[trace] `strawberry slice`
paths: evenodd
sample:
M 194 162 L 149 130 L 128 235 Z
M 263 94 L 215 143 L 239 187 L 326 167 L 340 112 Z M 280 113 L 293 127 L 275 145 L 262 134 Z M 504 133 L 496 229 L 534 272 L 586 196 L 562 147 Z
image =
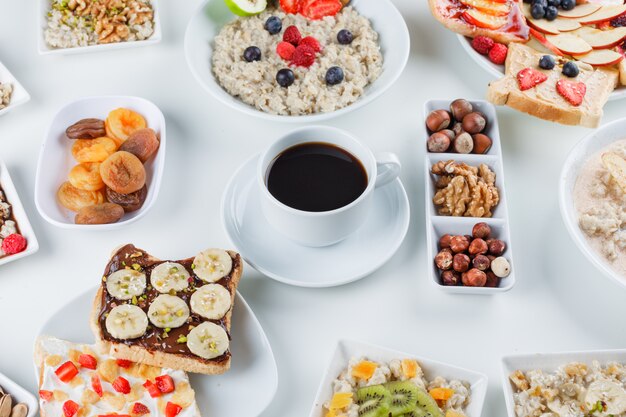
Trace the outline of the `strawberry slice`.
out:
M 134 416 L 139 416 L 151 413 L 147 406 L 141 403 L 137 402 L 133 406 L 131 410 L 131 414 Z
M 100 379 L 98 375 L 94 373 L 91 377 L 91 383 L 93 391 L 100 397 L 104 396 L 103 395 L 103 390 L 102 385 Z
M 179 405 L 171 402 L 166 403 L 165 413 L 166 417 L 175 417 L 179 414 L 182 409 L 183 408 Z
M 97 361 L 95 357 L 91 355 L 87 354 L 82 354 L 78 356 L 78 361 L 81 366 L 85 368 L 95 370 L 97 367 Z
M 129 394 L 131 391 L 131 387 L 129 381 L 124 378 L 120 376 L 113 381 L 112 386 L 114 389 L 116 391 L 123 394 Z
M 54 395 L 52 391 L 42 390 L 39 391 L 39 396 L 41 400 L 45 401 L 49 401 L 52 400 L 53 396 Z
M 547 75 L 539 71 L 532 68 L 524 68 L 523 70 L 519 71 L 517 75 L 517 79 L 520 90 L 525 91 L 535 87 L 540 84 L 544 82 L 548 79 Z
M 67 361 L 58 368 L 55 373 L 61 381 L 67 383 L 71 381 L 79 372 L 77 368 L 72 361 Z
M 77 403 L 71 400 L 67 400 L 63 405 L 62 407 L 64 416 L 67 417 L 73 417 L 78 411 L 80 407 Z
M 97 415 L 97 417 L 131 417 L 130 415 L 126 414 L 104 414 L 100 415 Z
M 567 101 L 574 106 L 578 106 L 582 103 L 586 93 L 586 85 L 582 82 L 578 82 L 562 79 L 557 82 L 556 87 L 558 93 Z
M 122 359 L 117 359 L 116 362 L 117 365 L 122 368 L 126 369 L 132 366 L 133 362 L 128 360 Z
M 155 381 L 158 388 L 160 392 L 164 394 L 172 392 L 175 390 L 175 385 L 173 379 L 168 375 L 161 375 L 163 376 L 156 377 Z
M 298 13 L 300 0 L 280 0 L 280 6 L 283 10 L 286 13 L 290 14 L 294 14 Z
M 343 7 L 341 0 L 316 0 L 307 2 L 307 4 L 302 6 L 300 12 L 302 15 L 312 20 L 318 20 L 323 18 L 323 17 L 336 15 Z
M 143 385 L 144 389 L 145 387 L 149 394 L 152 398 L 160 397 L 161 396 L 161 392 L 156 384 L 150 381 L 151 380 L 146 380 L 146 381 Z

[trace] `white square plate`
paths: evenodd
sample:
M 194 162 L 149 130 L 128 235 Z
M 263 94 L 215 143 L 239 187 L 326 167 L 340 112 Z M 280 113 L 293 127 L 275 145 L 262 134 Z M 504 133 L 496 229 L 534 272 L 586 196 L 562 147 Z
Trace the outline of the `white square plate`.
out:
M 28 408 L 28 412 L 27 417 L 32 417 L 36 416 L 39 406 L 38 402 L 35 396 L 14 382 L 6 376 L 0 373 L 0 385 L 3 389 L 6 394 L 11 394 L 14 404 L 18 403 L 22 403 L 26 404 Z
M 21 105 L 29 101 L 31 97 L 24 87 L 0 61 L 0 83 L 4 84 L 9 82 L 13 87 L 13 91 L 11 96 L 11 100 L 8 106 L 0 110 L 0 115 L 4 114 Z

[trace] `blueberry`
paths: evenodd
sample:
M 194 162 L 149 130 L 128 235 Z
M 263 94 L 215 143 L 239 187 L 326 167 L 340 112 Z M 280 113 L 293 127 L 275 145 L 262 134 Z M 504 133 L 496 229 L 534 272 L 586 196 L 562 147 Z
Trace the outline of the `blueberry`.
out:
M 246 48 L 243 55 L 244 59 L 248 62 L 259 61 L 261 60 L 261 51 L 258 47 L 254 46 L 249 46 L 251 47 Z
M 337 37 L 338 42 L 343 45 L 347 45 L 352 43 L 353 39 L 353 35 L 350 31 L 346 29 L 343 29 L 338 32 Z
M 561 3 L 561 8 L 564 10 L 573 10 L 576 5 L 576 0 L 562 0 Z
M 278 71 L 277 76 L 276 74 L 276 79 L 279 85 L 286 88 L 287 87 L 291 86 L 294 82 L 295 81 L 295 77 L 293 71 L 289 69 L 285 68 Z
M 545 17 L 546 11 L 546 7 L 545 7 L 540 4 L 534 4 L 531 8 L 531 14 L 534 19 L 541 19 Z
M 548 7 L 549 6 L 559 7 L 561 3 L 561 0 L 548 0 L 547 3 Z
M 543 69 L 550 70 L 554 68 L 556 64 L 554 57 L 550 55 L 545 55 L 540 58 L 539 65 L 539 67 Z
M 266 21 L 264 26 L 267 31 L 271 34 L 273 35 L 278 33 L 281 32 L 282 28 L 282 23 L 281 19 L 276 16 L 270 16 Z
M 568 61 L 568 62 L 564 64 L 563 68 L 562 73 L 568 77 L 573 78 L 579 75 L 579 69 L 578 67 L 574 61 Z
M 534 5 L 538 4 L 545 8 L 548 6 L 548 0 L 533 0 L 531 4 Z
M 558 11 L 557 7 L 553 6 L 548 6 L 546 9 L 545 14 L 545 18 L 550 21 L 552 21 L 556 19 L 558 15 Z
M 344 73 L 343 71 L 340 67 L 334 66 L 330 68 L 329 68 L 326 74 L 325 78 L 328 85 L 336 85 L 340 83 L 344 80 Z
M 523 0 L 524 3 L 527 3 L 529 4 L 533 1 L 531 0 Z

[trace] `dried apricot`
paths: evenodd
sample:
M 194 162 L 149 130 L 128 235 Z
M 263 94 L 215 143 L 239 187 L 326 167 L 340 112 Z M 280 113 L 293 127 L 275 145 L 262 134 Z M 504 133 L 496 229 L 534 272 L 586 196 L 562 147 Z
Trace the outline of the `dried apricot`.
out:
M 104 183 L 102 180 L 100 173 L 100 162 L 85 162 L 87 163 L 82 163 L 73 167 L 69 174 L 69 182 L 75 187 L 83 190 L 94 191 L 104 188 Z
M 135 211 L 141 208 L 146 200 L 147 194 L 147 187 L 144 185 L 140 190 L 133 193 L 127 194 L 122 194 L 118 193 L 107 187 L 106 190 L 106 196 L 108 201 L 119 205 L 124 208 L 125 212 L 130 212 Z
M 112 203 L 103 203 L 82 208 L 75 216 L 75 224 L 108 224 L 117 222 L 124 216 L 124 209 L 119 205 Z
M 132 133 L 128 138 L 121 146 L 119 150 L 130 152 L 139 158 L 144 164 L 158 149 L 160 144 L 156 134 L 153 129 L 147 128 L 140 129 Z
M 125 151 L 118 151 L 105 160 L 100 167 L 100 173 L 105 184 L 114 191 L 121 194 L 129 194 L 140 190 L 145 185 L 146 177 L 145 168 L 139 159 L 134 155 Z
M 107 135 L 119 140 L 124 141 L 135 131 L 146 127 L 146 121 L 141 115 L 129 109 L 119 108 L 110 112 L 105 122 L 105 128 L 107 132 Z
M 118 146 L 115 141 L 107 137 L 101 137 L 94 139 L 79 139 L 75 141 L 72 147 L 72 154 L 77 161 L 81 163 L 86 162 L 102 162 L 117 150 Z
M 57 199 L 62 206 L 70 210 L 77 212 L 83 208 L 89 206 L 96 204 L 101 204 L 106 200 L 102 190 L 94 191 L 81 190 L 75 187 L 68 181 L 63 183 L 59 188 L 57 195 Z

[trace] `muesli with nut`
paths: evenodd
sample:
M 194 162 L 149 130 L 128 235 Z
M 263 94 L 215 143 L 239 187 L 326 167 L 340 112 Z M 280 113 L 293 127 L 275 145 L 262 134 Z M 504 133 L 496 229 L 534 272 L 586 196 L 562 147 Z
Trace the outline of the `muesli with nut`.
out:
M 13 87 L 12 84 L 8 83 L 4 83 L 0 82 L 0 110 L 1 110 L 7 107 L 10 103 L 13 91 Z

